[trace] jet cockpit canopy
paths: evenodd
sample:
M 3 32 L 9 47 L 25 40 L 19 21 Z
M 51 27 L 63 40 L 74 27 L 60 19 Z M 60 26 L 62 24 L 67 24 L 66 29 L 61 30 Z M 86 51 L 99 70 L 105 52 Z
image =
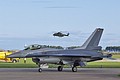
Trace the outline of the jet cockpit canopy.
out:
M 25 46 L 25 49 L 23 50 L 34 50 L 42 48 L 42 45 L 34 44 L 33 45 Z
M 23 50 L 34 50 L 46 48 L 49 48 L 52 49 L 50 48 L 55 49 L 65 49 L 63 47 L 59 46 L 55 46 L 45 45 L 33 44 L 34 45 L 25 46 L 25 49 Z

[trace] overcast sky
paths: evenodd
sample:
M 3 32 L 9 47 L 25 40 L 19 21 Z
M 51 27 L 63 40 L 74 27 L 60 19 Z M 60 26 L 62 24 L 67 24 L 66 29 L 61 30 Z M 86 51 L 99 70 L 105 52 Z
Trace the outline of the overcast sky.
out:
M 96 28 L 100 27 L 105 29 L 100 44 L 104 48 L 107 46 L 111 46 L 120 45 L 120 0 L 0 0 L 0 48 L 3 49 L 23 49 L 25 44 L 27 45 L 34 44 L 58 45 L 66 47 L 69 46 L 77 45 L 78 46 L 83 44 L 84 42 L 88 37 L 95 29 Z M 55 37 L 52 36 L 53 33 L 59 31 L 70 32 L 70 36 L 68 37 L 61 38 Z

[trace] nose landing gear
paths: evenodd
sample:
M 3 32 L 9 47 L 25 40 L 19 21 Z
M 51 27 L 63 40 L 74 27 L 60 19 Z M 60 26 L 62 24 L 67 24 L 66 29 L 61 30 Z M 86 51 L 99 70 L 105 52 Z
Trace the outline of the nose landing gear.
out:
M 42 72 L 41 64 L 38 64 L 38 68 L 39 66 L 38 72 Z

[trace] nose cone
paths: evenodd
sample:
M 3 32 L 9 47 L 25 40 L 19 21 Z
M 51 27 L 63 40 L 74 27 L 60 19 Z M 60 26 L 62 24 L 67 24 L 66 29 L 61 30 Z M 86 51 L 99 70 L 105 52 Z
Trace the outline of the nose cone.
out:
M 24 51 L 18 51 L 20 52 L 16 52 L 7 56 L 9 58 L 25 58 L 26 54 L 24 54 Z

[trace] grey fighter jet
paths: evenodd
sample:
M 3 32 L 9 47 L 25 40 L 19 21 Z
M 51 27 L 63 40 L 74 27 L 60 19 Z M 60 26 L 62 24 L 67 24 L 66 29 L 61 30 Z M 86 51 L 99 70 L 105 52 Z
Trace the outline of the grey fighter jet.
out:
M 86 41 L 80 48 L 70 49 L 57 49 L 45 48 L 41 48 L 39 45 L 38 48 L 29 49 L 29 48 L 12 54 L 7 57 L 12 58 L 32 58 L 33 62 L 35 62 L 39 67 L 38 71 L 40 72 L 42 71 L 41 66 L 43 64 L 55 64 L 59 65 L 58 67 L 58 71 L 62 71 L 63 70 L 63 66 L 67 64 L 71 66 L 73 72 L 77 72 L 77 66 L 84 67 L 82 66 L 86 66 L 86 63 L 89 62 L 93 61 L 102 60 L 103 58 L 107 58 L 113 56 L 111 55 L 103 55 L 103 53 L 101 51 L 102 47 L 100 46 L 98 46 L 101 36 L 103 32 L 103 29 L 99 28 L 97 28 L 90 36 Z

